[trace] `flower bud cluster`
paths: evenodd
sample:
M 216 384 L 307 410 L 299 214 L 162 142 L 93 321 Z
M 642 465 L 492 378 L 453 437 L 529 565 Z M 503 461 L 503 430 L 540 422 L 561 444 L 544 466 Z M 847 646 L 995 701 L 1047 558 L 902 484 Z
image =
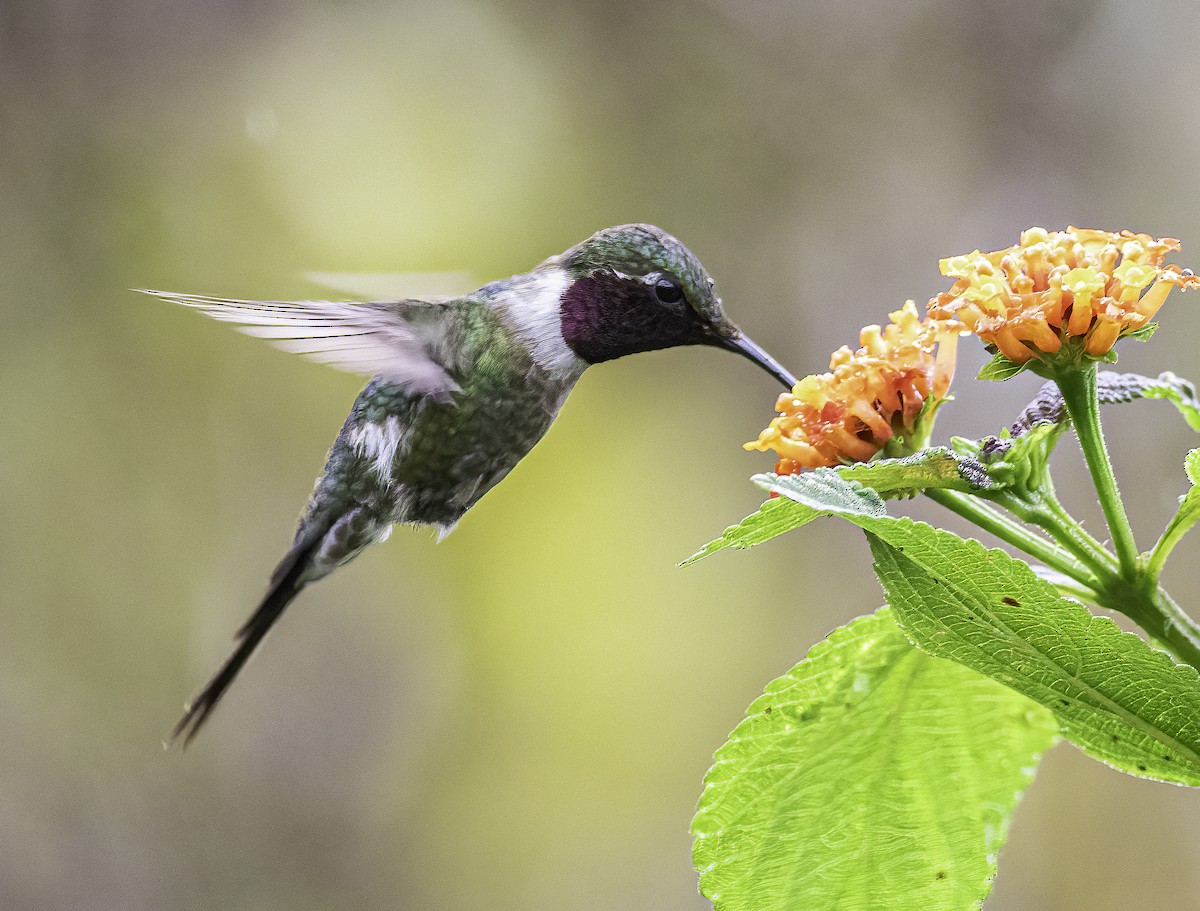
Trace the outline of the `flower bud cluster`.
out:
M 1033 228 L 1021 233 L 1019 244 L 993 253 L 974 252 L 940 261 L 941 273 L 956 280 L 950 290 L 931 299 L 923 320 L 911 300 L 891 315 L 890 325 L 863 328 L 858 351 L 844 347 L 833 353 L 828 373 L 806 377 L 777 401 L 778 417 L 745 449 L 777 452 L 777 474 L 791 474 L 806 469 L 870 460 L 894 439 L 903 444 L 898 451 L 914 451 L 927 444 L 936 410 L 946 398 L 955 363 L 957 335 L 972 333 L 1015 364 L 1040 363 L 1043 374 L 1052 376 L 1057 368 L 1107 356 L 1117 341 L 1147 327 L 1173 288 L 1200 289 L 1200 276 L 1164 261 L 1168 253 L 1181 249 L 1177 239 L 1068 227 L 1064 232 Z
M 890 314 L 891 323 L 885 328 L 875 325 L 865 327 L 860 334 L 861 347 L 856 352 L 845 346 L 832 354 L 829 373 L 804 377 L 791 392 L 780 396 L 775 406 L 780 413 L 756 441 L 744 445 L 747 450 L 774 451 L 778 454 L 777 474 L 791 474 L 803 469 L 869 460 L 894 436 L 919 434 L 918 422 L 931 421 L 934 409 L 946 396 L 953 373 L 959 327 L 939 319 L 921 318 L 911 300 L 903 308 Z
M 1070 227 L 1054 233 L 1036 227 L 1023 232 L 1018 245 L 989 254 L 976 251 L 940 261 L 941 273 L 956 280 L 952 288 L 929 301 L 929 315 L 942 319 L 957 318 L 965 327 L 1012 361 L 1021 365 L 1032 358 L 1051 359 L 1070 341 L 1093 359 L 1107 354 L 1119 338 L 1145 327 L 1159 310 L 1172 287 L 1200 288 L 1200 279 L 1175 265 L 1163 265 L 1167 253 L 1181 249 L 1178 240 L 1124 231 L 1120 233 Z

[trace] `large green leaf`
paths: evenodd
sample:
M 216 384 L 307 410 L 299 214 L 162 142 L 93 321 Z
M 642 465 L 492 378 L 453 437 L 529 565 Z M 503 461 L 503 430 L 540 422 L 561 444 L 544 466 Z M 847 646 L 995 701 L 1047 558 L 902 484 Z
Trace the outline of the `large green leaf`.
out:
M 715 758 L 693 823 L 694 857 L 702 891 L 720 911 L 788 911 L 838 908 L 865 911 L 965 911 L 977 908 L 988 892 L 1015 803 L 1030 780 L 1039 756 L 1056 738 L 1052 716 L 1030 700 L 960 665 L 934 658 L 913 648 L 885 608 L 837 630 L 786 675 L 770 683 Z
M 831 472 L 825 477 L 758 475 L 755 482 L 805 507 L 806 522 L 815 515 L 840 515 L 872 534 L 877 569 L 901 625 L 920 646 L 939 656 L 958 661 L 1027 695 L 1054 711 L 1064 735 L 1090 755 L 1132 775 L 1200 786 L 1200 678 L 1195 669 L 1180 665 L 1133 634 L 1120 630 L 1111 620 L 1094 616 L 1076 601 L 1062 598 L 1048 581 L 1038 578 L 1028 565 L 1004 553 L 912 520 L 887 516 L 877 496 Z M 738 546 L 749 546 L 771 536 L 761 530 L 743 535 Z
M 1093 616 L 1080 603 L 1060 597 L 1049 582 L 1038 578 L 1026 564 L 1000 551 L 909 519 L 883 519 L 848 514 L 849 519 L 867 530 L 877 572 L 899 623 L 918 644 L 932 654 L 960 662 L 1027 695 L 1053 711 L 1065 736 L 1088 754 L 1132 775 L 1200 786 L 1200 678 L 1194 668 L 1175 664 L 1172 659 L 1106 618 Z

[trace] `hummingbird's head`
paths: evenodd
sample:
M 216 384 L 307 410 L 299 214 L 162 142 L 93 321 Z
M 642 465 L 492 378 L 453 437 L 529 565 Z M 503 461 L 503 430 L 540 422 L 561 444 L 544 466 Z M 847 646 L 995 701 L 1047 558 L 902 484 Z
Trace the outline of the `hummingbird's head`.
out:
M 726 318 L 713 281 L 698 258 L 675 237 L 652 225 L 633 224 L 604 229 L 547 263 L 566 271 L 569 281 L 561 299 L 561 330 L 567 345 L 586 363 L 598 363 L 630 354 L 685 345 L 709 345 L 733 351 L 751 360 L 791 389 L 797 380 Z

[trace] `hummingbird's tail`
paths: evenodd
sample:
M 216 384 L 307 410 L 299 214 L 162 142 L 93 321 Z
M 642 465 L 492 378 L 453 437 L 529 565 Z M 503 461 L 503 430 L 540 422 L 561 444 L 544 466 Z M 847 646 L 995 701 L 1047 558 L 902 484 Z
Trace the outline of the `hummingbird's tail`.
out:
M 290 549 L 273 573 L 268 590 L 259 606 L 235 636 L 236 648 L 196 697 L 185 706 L 184 714 L 173 730 L 167 742 L 168 747 L 182 738 L 182 746 L 186 747 L 196 735 L 241 669 L 289 604 L 312 577 L 304 578 L 311 568 L 314 556 L 320 547 L 326 529 L 321 529 L 321 533 L 307 535 Z

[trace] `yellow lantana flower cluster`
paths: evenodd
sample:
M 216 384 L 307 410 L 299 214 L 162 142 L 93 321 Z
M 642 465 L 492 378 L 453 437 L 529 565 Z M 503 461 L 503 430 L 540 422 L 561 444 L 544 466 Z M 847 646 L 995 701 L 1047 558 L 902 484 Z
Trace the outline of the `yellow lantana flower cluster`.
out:
M 929 315 L 940 319 L 957 318 L 969 330 L 1018 365 L 1036 357 L 1055 355 L 1068 342 L 1074 340 L 1086 355 L 1097 358 L 1107 353 L 1119 338 L 1143 328 L 1154 316 L 1173 287 L 1200 288 L 1200 279 L 1187 270 L 1163 264 L 1167 253 L 1181 249 L 1178 240 L 1124 231 L 1120 233 L 1070 227 L 1058 233 L 1034 227 L 1022 233 L 1018 245 L 989 254 L 978 251 L 940 261 L 941 273 L 957 280 L 951 289 L 929 301 Z
M 755 441 L 744 445 L 747 450 L 775 451 L 779 457 L 775 472 L 789 475 L 803 469 L 869 460 L 896 434 L 913 435 L 919 418 L 931 421 L 933 412 L 946 395 L 954 370 L 957 339 L 961 327 L 936 318 L 921 319 L 912 300 L 891 314 L 888 327 L 866 326 L 860 334 L 861 347 L 855 352 L 844 346 L 832 355 L 829 373 L 806 377 L 776 401 L 779 414 Z M 922 411 L 928 401 L 932 407 Z

